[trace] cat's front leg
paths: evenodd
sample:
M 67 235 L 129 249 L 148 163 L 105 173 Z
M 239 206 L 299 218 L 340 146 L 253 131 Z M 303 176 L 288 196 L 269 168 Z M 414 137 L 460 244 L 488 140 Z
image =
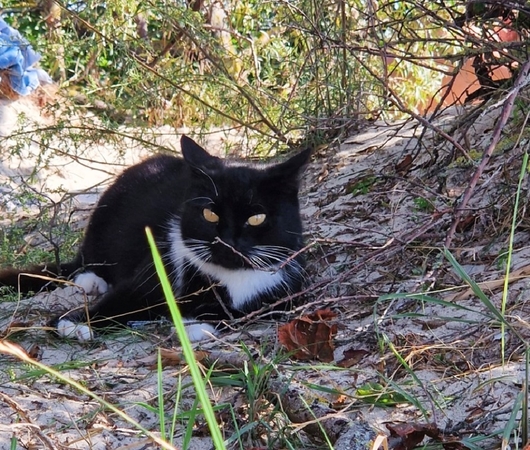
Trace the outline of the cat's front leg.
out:
M 167 306 L 163 298 L 162 291 L 153 276 L 138 282 L 131 280 L 127 280 L 111 288 L 102 298 L 89 308 L 81 308 L 53 318 L 49 323 L 61 337 L 73 338 L 83 341 L 92 340 L 94 336 L 93 330 L 107 331 L 118 326 L 126 326 L 128 322 L 153 320 L 161 316 L 167 316 Z
M 94 334 L 90 326 L 84 322 L 86 321 L 86 311 L 75 311 L 55 318 L 50 323 L 61 337 L 73 338 L 83 342 L 93 340 Z M 107 282 L 101 277 L 90 271 L 86 271 L 76 275 L 73 282 L 78 289 L 83 293 L 87 295 L 94 296 L 102 295 L 108 292 L 109 286 Z

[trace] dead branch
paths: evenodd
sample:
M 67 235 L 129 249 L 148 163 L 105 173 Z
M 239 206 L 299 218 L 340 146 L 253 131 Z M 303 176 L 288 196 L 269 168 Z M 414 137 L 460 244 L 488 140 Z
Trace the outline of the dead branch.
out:
M 490 144 L 484 152 L 480 163 L 474 173 L 467 188 L 464 193 L 462 200 L 455 210 L 452 224 L 445 240 L 444 247 L 450 248 L 458 225 L 461 217 L 467 206 L 467 205 L 473 194 L 476 186 L 484 170 L 488 164 L 499 141 L 503 130 L 512 112 L 515 100 L 518 95 L 520 90 L 530 82 L 530 60 L 528 60 L 522 68 L 516 80 L 512 89 L 508 94 L 503 102 L 503 106 L 499 120 L 496 125 L 492 136 L 492 140 Z

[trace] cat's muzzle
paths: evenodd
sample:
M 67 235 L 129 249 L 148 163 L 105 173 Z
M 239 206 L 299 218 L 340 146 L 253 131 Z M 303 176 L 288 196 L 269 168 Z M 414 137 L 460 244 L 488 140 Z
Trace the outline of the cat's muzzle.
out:
M 234 269 L 254 268 L 252 263 L 248 257 L 247 257 L 231 243 L 218 237 L 216 237 L 211 245 L 212 250 L 211 253 L 212 257 L 211 262 L 215 264 L 226 268 L 236 270 Z

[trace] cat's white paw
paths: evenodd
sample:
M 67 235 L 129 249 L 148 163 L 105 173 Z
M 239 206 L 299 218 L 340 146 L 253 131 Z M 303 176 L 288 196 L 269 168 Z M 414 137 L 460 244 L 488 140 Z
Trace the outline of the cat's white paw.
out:
M 75 277 L 74 280 L 75 285 L 81 289 L 88 295 L 100 295 L 106 293 L 109 289 L 108 283 L 102 278 L 98 276 L 92 272 L 83 272 Z
M 185 326 L 188 337 L 191 342 L 196 342 L 204 340 L 211 339 L 212 335 L 216 335 L 216 330 L 212 325 L 204 323 L 199 323 L 195 322 L 195 323 L 186 324 Z M 185 324 L 188 321 L 184 320 Z
M 71 338 L 79 340 L 81 342 L 85 342 L 93 340 L 93 333 L 90 327 L 85 324 L 77 323 L 71 321 L 67 319 L 62 319 L 58 321 L 56 329 L 58 334 L 63 337 Z

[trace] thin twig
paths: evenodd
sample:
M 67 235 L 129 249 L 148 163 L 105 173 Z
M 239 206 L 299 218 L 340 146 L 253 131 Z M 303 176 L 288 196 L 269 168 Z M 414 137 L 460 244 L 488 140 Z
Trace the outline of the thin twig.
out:
M 453 239 L 459 222 L 464 210 L 466 209 L 467 205 L 473 194 L 476 186 L 484 170 L 488 164 L 495 149 L 499 141 L 503 130 L 513 110 L 515 100 L 520 90 L 529 83 L 530 79 L 529 73 L 530 71 L 530 60 L 528 60 L 522 68 L 515 82 L 513 87 L 506 97 L 504 101 L 500 117 L 495 127 L 490 145 L 485 150 L 481 161 L 474 173 L 460 203 L 456 207 L 452 224 L 444 243 L 445 248 L 450 248 Z

